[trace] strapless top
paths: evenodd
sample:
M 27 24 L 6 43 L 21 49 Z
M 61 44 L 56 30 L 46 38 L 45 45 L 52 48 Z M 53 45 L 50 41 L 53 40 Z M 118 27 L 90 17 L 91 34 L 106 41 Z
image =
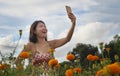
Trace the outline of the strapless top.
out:
M 38 66 L 42 64 L 47 64 L 51 58 L 51 54 L 49 53 L 36 53 L 33 58 L 33 65 Z
M 42 50 L 40 49 L 37 48 L 37 44 L 35 44 L 35 51 L 33 55 L 34 55 L 33 58 L 33 65 L 38 66 L 42 64 L 44 65 L 48 65 L 48 63 L 52 56 L 51 56 L 50 52 L 43 53 L 39 50 Z M 44 48 L 47 46 L 49 46 L 51 48 L 49 44 L 48 42 L 47 45 L 41 47 Z M 45 49 L 41 49 L 43 50 Z

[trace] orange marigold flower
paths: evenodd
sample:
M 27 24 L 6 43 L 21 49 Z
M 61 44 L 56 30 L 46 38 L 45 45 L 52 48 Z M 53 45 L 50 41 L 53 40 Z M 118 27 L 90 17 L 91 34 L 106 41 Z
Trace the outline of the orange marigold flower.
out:
M 87 56 L 88 61 L 89 60 L 92 61 L 94 61 L 99 59 L 99 57 L 95 55 L 96 56 L 94 56 L 90 54 Z
M 98 60 L 100 58 L 98 56 L 94 56 L 94 60 Z
M 119 62 L 118 62 L 113 63 L 119 66 Z
M 52 53 L 55 52 L 55 49 L 51 49 L 47 51 L 50 52 Z
M 29 58 L 30 56 L 29 52 L 21 52 L 19 56 L 19 57 L 24 58 Z
M 51 66 L 56 66 L 58 64 L 58 60 L 54 59 L 50 59 L 52 60 L 49 60 L 48 65 Z
M 68 76 L 73 76 L 73 72 L 72 69 L 68 69 L 67 71 L 66 69 L 65 75 Z
M 99 72 L 98 70 L 96 76 L 101 76 L 103 74 L 103 70 L 99 70 Z
M 80 68 L 75 68 L 72 70 L 76 73 L 81 73 L 82 71 L 82 69 Z
M 60 64 L 58 64 L 54 67 L 59 68 L 60 66 Z
M 3 70 L 10 67 L 10 65 L 8 64 L 0 64 L 0 70 Z
M 89 54 L 87 57 L 88 60 L 93 61 L 94 59 L 93 55 Z
M 107 66 L 108 70 L 109 73 L 112 74 L 119 74 L 120 72 L 120 67 L 118 63 L 113 63 L 115 64 L 111 64 Z
M 67 60 L 74 60 L 75 59 L 75 55 L 73 54 L 68 54 L 66 57 Z
M 106 51 L 110 51 L 110 48 L 106 48 L 105 47 Z
M 2 64 L 0 64 L 0 70 L 6 69 L 4 68 L 6 67 Z

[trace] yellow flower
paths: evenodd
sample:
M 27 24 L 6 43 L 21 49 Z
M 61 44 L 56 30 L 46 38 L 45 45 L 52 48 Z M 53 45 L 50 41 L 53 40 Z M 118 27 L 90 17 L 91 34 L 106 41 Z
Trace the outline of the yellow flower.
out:
M 29 58 L 30 56 L 29 52 L 21 52 L 19 56 L 19 57 L 24 58 Z
M 68 69 L 67 71 L 66 69 L 65 75 L 68 76 L 73 76 L 73 72 L 72 69 Z
M 76 73 L 81 73 L 82 71 L 82 69 L 80 68 L 75 68 L 72 70 Z
M 108 69 L 107 66 L 104 66 L 103 69 L 103 74 L 105 75 L 109 75 Z
M 49 60 L 48 65 L 53 67 L 54 66 L 58 65 L 58 60 L 54 59 L 50 59 L 52 60 Z
M 67 60 L 74 60 L 75 59 L 75 55 L 73 54 L 68 54 L 66 57 Z
M 103 74 L 103 70 L 99 70 L 99 72 L 98 70 L 96 76 L 101 76 Z

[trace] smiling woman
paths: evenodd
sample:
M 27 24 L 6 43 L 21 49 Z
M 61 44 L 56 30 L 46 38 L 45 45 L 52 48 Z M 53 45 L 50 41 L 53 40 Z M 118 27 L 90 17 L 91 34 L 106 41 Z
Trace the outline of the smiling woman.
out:
M 37 38 L 37 33 L 38 35 L 38 36 L 41 35 L 46 35 L 42 37 L 45 37 L 46 42 L 47 40 L 47 35 L 46 37 L 47 31 L 47 30 L 44 22 L 40 20 L 39 21 L 35 21 L 32 25 L 30 29 L 30 32 L 29 41 L 35 43 L 39 40 Z M 39 33 L 40 31 L 40 34 L 38 34 Z M 36 30 L 38 31 L 35 31 Z M 35 32 L 36 32 L 36 33 L 35 34 Z
M 57 39 L 49 41 L 47 39 L 47 30 L 46 26 L 44 22 L 40 20 L 33 22 L 33 24 L 31 25 L 29 37 L 29 42 L 26 46 L 26 50 L 21 51 L 23 52 L 24 51 L 28 51 L 32 53 L 31 58 L 30 56 L 30 61 L 34 66 L 38 66 L 36 68 L 41 65 L 43 65 L 43 66 L 42 70 L 43 68 L 45 72 L 46 68 L 49 68 L 48 65 L 49 60 L 53 58 L 53 56 L 49 53 L 51 52 L 47 52 L 51 49 L 56 49 L 56 48 L 61 46 L 65 44 L 70 41 L 73 34 L 76 22 L 76 18 L 73 13 L 69 13 L 68 15 L 72 23 L 71 29 L 69 31 L 66 37 L 65 38 Z M 17 64 L 19 60 L 19 56 L 18 56 L 15 62 Z M 34 75 L 34 72 L 33 73 Z

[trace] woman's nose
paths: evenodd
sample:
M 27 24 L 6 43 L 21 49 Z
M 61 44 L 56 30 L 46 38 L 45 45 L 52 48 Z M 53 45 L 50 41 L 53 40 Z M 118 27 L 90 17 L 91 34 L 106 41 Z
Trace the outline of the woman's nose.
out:
M 47 31 L 47 28 L 43 27 L 45 28 L 42 29 Z

